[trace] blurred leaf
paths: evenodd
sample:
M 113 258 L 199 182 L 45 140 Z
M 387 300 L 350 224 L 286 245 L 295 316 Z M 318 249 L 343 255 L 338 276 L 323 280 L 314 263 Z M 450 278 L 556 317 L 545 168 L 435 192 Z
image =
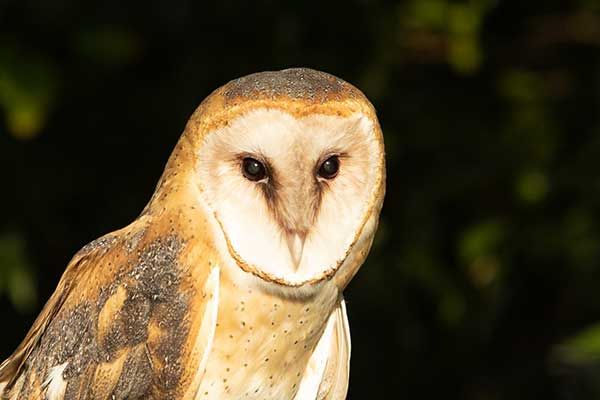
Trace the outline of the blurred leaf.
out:
M 449 42 L 449 51 L 448 58 L 449 62 L 455 69 L 458 73 L 468 74 L 477 70 L 481 64 L 482 56 L 479 41 L 479 29 L 483 15 L 481 10 L 477 8 L 463 4 L 452 4 L 448 13 L 448 20 L 450 37 Z
M 483 221 L 469 228 L 462 234 L 459 245 L 459 253 L 462 260 L 466 263 L 472 262 L 478 258 L 484 256 L 488 256 L 494 253 L 505 236 L 505 229 L 502 223 L 493 219 L 492 221 Z
M 14 137 L 21 139 L 32 139 L 42 130 L 46 117 L 46 112 L 41 104 L 34 102 L 18 102 L 14 104 L 6 107 L 7 121 L 8 128 Z
M 466 303 L 464 296 L 460 291 L 451 290 L 445 292 L 438 306 L 438 311 L 440 319 L 444 321 L 446 325 L 453 326 L 461 322 L 467 310 Z
M 24 313 L 33 310 L 36 303 L 37 297 L 36 293 L 37 293 L 34 279 L 34 275 L 30 269 L 23 266 L 19 268 L 13 268 L 9 274 L 8 285 L 8 294 L 11 301 L 17 309 Z
M 450 46 L 448 58 L 449 60 L 449 64 L 453 66 L 456 71 L 463 74 L 469 74 L 475 72 L 479 67 L 482 60 L 481 50 L 477 38 L 473 36 L 464 36 L 460 35 L 452 38 L 450 42 Z
M 472 5 L 468 4 L 453 3 L 448 10 L 448 17 L 449 31 L 455 35 L 462 35 L 471 36 L 476 35 L 481 24 L 482 14 L 483 10 Z
M 446 26 L 446 20 L 448 3 L 444 0 L 415 0 L 408 4 L 408 7 L 401 10 L 404 24 L 408 27 L 415 29 L 415 28 L 424 29 L 440 29 Z
M 565 217 L 564 225 L 564 246 L 570 257 L 572 265 L 576 268 L 585 269 L 596 268 L 598 260 L 600 257 L 600 235 L 598 231 L 597 225 L 594 221 L 594 214 L 588 209 L 580 207 L 570 210 Z
M 468 271 L 471 282 L 477 287 L 482 288 L 486 287 L 494 282 L 498 275 L 500 268 L 500 263 L 498 258 L 494 256 L 480 256 L 468 265 Z
M 579 365 L 593 363 L 600 361 L 600 323 L 591 326 L 570 338 L 561 344 L 556 346 L 553 352 L 553 356 L 560 362 L 572 365 Z
M 441 0 L 415 0 L 400 8 L 400 25 L 404 31 L 399 35 L 402 45 L 413 50 L 421 55 L 430 53 L 429 60 L 438 59 L 445 60 L 458 74 L 472 74 L 480 68 L 483 58 L 483 50 L 480 44 L 480 36 L 483 19 L 491 7 L 492 3 L 486 0 L 463 2 L 452 2 Z M 431 57 L 431 53 L 438 53 L 439 57 Z
M 0 290 L 6 290 L 11 302 L 22 312 L 30 311 L 35 305 L 36 301 L 36 286 L 31 266 L 25 252 L 25 243 L 22 237 L 14 233 L 8 233 L 0 236 Z
M 50 63 L 41 57 L 34 54 L 23 54 L 12 48 L 1 48 L 0 53 L 0 105 L 5 113 L 9 132 L 18 139 L 30 139 L 38 135 L 43 129 L 49 109 L 55 99 L 57 84 L 57 78 L 53 68 Z
M 544 199 L 548 191 L 548 182 L 546 176 L 542 173 L 538 171 L 530 171 L 522 174 L 517 180 L 516 189 L 519 199 L 527 203 L 538 203 Z
M 128 64 L 134 61 L 139 55 L 141 51 L 141 42 L 139 37 L 132 31 L 118 27 L 98 27 L 80 33 L 76 38 L 76 48 L 83 56 L 102 64 L 112 66 L 119 66 Z
M 459 247 L 459 253 L 462 261 L 467 268 L 467 273 L 472 284 L 478 288 L 482 288 L 486 287 L 494 282 L 498 276 L 501 266 L 498 256 L 499 248 L 505 236 L 505 228 L 500 222 L 493 220 L 482 222 L 473 226 L 464 232 L 460 240 Z
M 531 102 L 536 101 L 541 97 L 543 83 L 535 73 L 525 70 L 517 69 L 515 70 L 510 70 L 501 75 L 499 82 L 500 93 L 510 99 L 520 102 Z
M 557 90 L 557 82 L 556 75 L 543 75 L 536 72 L 523 69 L 512 69 L 500 74 L 498 81 L 498 90 L 507 103 L 510 117 L 506 119 L 506 136 L 512 141 L 511 146 L 527 158 L 527 165 L 541 168 L 552 160 L 559 149 L 559 142 L 560 132 L 558 128 L 559 124 L 555 119 L 555 114 L 552 110 L 552 92 Z M 545 196 L 548 189 L 547 179 L 534 170 L 527 170 L 516 180 L 516 191 L 522 201 L 529 199 L 534 202 L 541 200 Z

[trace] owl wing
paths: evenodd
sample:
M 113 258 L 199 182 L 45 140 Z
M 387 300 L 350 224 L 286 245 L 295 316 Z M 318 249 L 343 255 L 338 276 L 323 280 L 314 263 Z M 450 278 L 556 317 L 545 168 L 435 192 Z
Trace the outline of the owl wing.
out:
M 296 396 L 295 400 L 313 399 L 318 400 L 345 400 L 348 387 L 350 353 L 351 347 L 349 326 L 347 318 L 345 302 L 343 298 L 329 317 L 326 328 L 309 361 Z
M 17 398 L 19 390 L 14 386 L 23 387 L 23 381 L 22 377 L 26 362 L 30 357 L 32 352 L 37 346 L 41 338 L 48 327 L 49 323 L 61 308 L 65 300 L 71 292 L 76 281 L 76 277 L 81 269 L 85 268 L 94 256 L 86 254 L 81 256 L 80 252 L 72 260 L 63 274 L 55 291 L 46 304 L 41 312 L 38 316 L 24 339 L 10 357 L 0 364 L 0 397 L 5 398 Z M 8 397 L 7 391 L 11 393 L 17 392 L 17 395 Z
M 100 239 L 85 247 L 70 262 L 55 291 L 19 347 L 0 367 L 0 397 L 19 400 L 36 399 L 131 399 L 193 398 L 199 385 L 214 335 L 218 302 L 219 267 L 187 269 L 182 261 L 183 242 L 175 237 L 152 234 L 143 229 L 127 229 Z

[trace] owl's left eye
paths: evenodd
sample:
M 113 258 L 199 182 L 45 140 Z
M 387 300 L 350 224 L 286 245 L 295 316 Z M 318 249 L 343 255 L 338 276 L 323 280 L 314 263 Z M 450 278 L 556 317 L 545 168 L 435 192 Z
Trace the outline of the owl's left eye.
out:
M 249 180 L 254 181 L 259 181 L 265 178 L 266 174 L 266 169 L 264 165 L 259 161 L 253 158 L 249 157 L 245 157 L 242 162 L 242 172 L 245 177 Z

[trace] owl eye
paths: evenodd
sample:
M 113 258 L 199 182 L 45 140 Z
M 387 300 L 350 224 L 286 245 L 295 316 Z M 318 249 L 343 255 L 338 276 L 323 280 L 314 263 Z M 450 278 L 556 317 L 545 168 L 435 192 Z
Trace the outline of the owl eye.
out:
M 245 157 L 242 162 L 242 173 L 248 180 L 253 181 L 259 181 L 265 178 L 266 174 L 266 170 L 264 165 L 259 161 L 255 159 L 250 157 Z
M 319 168 L 318 173 L 319 176 L 326 179 L 334 179 L 337 174 L 339 170 L 339 160 L 338 156 L 331 156 L 323 162 Z

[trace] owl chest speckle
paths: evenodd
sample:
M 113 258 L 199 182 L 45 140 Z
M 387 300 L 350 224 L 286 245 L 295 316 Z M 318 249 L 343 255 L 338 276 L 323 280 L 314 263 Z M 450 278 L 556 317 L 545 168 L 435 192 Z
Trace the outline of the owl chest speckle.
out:
M 272 293 L 267 293 L 255 287 L 245 287 L 224 279 L 221 283 L 217 325 L 213 344 L 197 398 L 202 399 L 292 399 L 297 391 L 310 356 L 322 334 L 329 316 L 336 302 L 337 292 L 332 288 L 320 292 L 310 299 L 287 299 Z

